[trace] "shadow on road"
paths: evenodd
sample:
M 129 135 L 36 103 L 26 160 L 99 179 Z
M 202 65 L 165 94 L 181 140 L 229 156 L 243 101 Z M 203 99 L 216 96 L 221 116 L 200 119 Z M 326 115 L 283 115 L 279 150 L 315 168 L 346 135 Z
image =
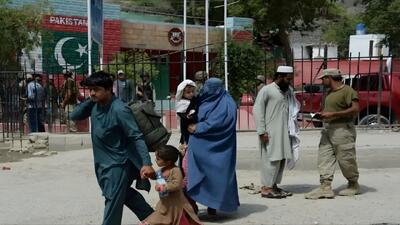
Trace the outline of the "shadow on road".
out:
M 377 189 L 376 189 L 372 187 L 367 186 L 360 184 L 361 194 L 364 194 L 368 192 L 377 192 Z M 338 187 L 333 191 L 338 192 L 345 189 L 347 186 L 347 184 L 343 184 L 345 185 L 342 185 Z
M 234 213 L 225 213 L 217 212 L 217 216 L 210 216 L 208 215 L 206 210 L 201 210 L 199 213 L 199 217 L 202 222 L 213 223 L 217 223 L 217 224 L 234 220 L 247 217 L 254 213 L 265 212 L 268 208 L 267 206 L 259 204 L 241 204 L 238 210 L 238 212 Z
M 293 193 L 294 194 L 303 194 L 307 193 L 316 188 L 320 186 L 319 185 L 301 184 L 298 184 L 294 185 L 282 185 L 281 188 L 285 190 Z
M 282 185 L 281 189 L 282 188 L 285 189 L 285 190 L 293 193 L 294 194 L 304 194 L 309 192 L 314 189 L 319 187 L 319 185 L 301 184 L 298 184 L 294 185 Z M 361 184 L 360 186 L 362 194 L 369 192 L 375 192 L 378 190 L 374 188 L 367 186 Z M 334 191 L 337 193 L 347 187 L 347 184 L 344 184 L 336 188 L 334 188 Z

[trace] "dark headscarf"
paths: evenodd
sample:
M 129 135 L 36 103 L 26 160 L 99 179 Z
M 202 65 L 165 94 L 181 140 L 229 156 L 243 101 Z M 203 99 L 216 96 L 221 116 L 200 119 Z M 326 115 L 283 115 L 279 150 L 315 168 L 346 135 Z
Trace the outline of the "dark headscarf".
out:
M 209 78 L 205 83 L 200 93 L 200 101 L 203 102 L 207 102 L 214 101 L 224 94 L 225 91 L 223 87 L 223 81 L 217 78 Z
M 231 98 L 225 89 L 224 89 L 222 80 L 221 80 L 217 78 L 211 78 L 207 80 L 206 81 L 199 95 L 199 103 L 202 107 L 202 109 L 199 113 L 199 117 L 203 117 L 201 118 L 208 117 L 205 115 L 216 110 L 224 108 L 224 106 L 220 105 L 221 103 L 226 104 L 230 99 Z

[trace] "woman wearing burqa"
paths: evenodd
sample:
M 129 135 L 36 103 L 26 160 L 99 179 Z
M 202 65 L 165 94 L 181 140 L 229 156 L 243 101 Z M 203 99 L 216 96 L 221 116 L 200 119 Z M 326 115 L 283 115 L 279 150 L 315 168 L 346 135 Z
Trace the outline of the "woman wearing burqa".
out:
M 208 212 L 211 216 L 216 214 L 216 210 L 226 212 L 231 212 L 236 211 L 239 205 L 238 193 L 236 175 L 235 169 L 236 165 L 236 118 L 237 108 L 236 104 L 230 95 L 224 90 L 222 81 L 217 78 L 211 78 L 205 82 L 199 97 L 198 122 L 197 124 L 189 126 L 188 130 L 193 134 L 189 137 L 188 174 L 188 181 L 187 194 L 195 201 L 208 207 Z

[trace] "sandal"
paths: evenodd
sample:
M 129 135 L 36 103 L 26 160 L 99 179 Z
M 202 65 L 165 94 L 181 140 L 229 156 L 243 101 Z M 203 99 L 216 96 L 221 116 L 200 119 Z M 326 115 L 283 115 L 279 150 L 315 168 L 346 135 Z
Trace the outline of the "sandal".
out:
M 261 192 L 261 197 L 266 198 L 268 198 L 279 199 L 287 197 L 278 192 L 276 192 L 273 190 L 270 191 L 266 193 Z
M 289 197 L 293 195 L 294 194 L 288 191 L 286 191 L 282 189 L 275 185 L 273 188 L 276 192 L 280 193 L 282 196 Z
M 286 191 L 282 189 L 278 188 L 278 192 L 279 192 L 286 197 L 286 196 L 289 197 L 293 195 L 294 194 L 288 191 Z

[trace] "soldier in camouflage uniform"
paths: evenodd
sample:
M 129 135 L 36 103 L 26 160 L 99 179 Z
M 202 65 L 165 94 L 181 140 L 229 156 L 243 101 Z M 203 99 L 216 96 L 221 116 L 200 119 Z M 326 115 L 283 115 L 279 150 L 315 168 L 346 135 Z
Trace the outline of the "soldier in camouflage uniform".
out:
M 324 85 L 330 89 L 325 99 L 324 108 L 321 113 L 317 113 L 324 122 L 324 127 L 320 141 L 318 156 L 318 167 L 320 175 L 320 187 L 310 192 L 305 195 L 305 199 L 334 198 L 335 194 L 332 190 L 331 184 L 334 176 L 335 166 L 337 161 L 344 176 L 348 181 L 348 187 L 338 193 L 339 195 L 346 196 L 351 196 L 360 194 L 360 188 L 358 182 L 359 174 L 356 159 L 356 152 L 355 148 L 356 136 L 356 132 L 354 124 L 354 118 L 357 114 L 359 110 L 359 99 L 356 91 L 342 82 L 342 77 L 340 71 L 336 69 L 326 69 L 320 77 Z

